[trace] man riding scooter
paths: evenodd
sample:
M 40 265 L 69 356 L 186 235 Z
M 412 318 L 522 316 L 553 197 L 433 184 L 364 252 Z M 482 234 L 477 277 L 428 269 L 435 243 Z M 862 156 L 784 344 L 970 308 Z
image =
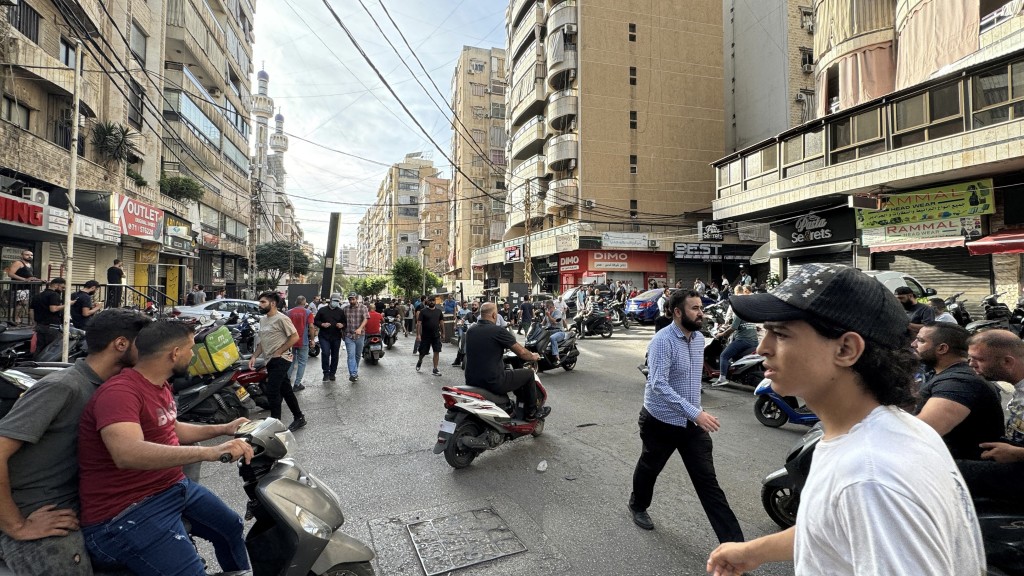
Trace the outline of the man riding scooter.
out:
M 532 420 L 546 414 L 537 414 L 537 394 L 534 371 L 530 369 L 505 370 L 503 359 L 505 350 L 510 349 L 521 359 L 534 362 L 540 359 L 539 355 L 530 352 L 517 343 L 514 336 L 507 330 L 500 328 L 496 325 L 497 309 L 495 304 L 490 302 L 482 304 L 479 320 L 466 334 L 465 381 L 467 386 L 483 388 L 497 394 L 506 394 L 511 391 L 517 397 L 517 403 L 524 407 L 526 420 Z M 546 406 L 544 411 L 551 411 Z

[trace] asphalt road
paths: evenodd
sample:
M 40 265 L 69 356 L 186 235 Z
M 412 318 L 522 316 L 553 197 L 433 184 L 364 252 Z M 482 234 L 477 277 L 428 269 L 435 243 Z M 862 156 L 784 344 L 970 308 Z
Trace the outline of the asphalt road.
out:
M 634 526 L 626 508 L 633 470 L 640 451 L 637 421 L 645 382 L 635 366 L 641 362 L 653 328 L 635 327 L 628 331 L 617 330 L 611 339 L 589 338 L 580 342 L 581 357 L 574 371 L 555 370 L 541 375 L 552 409 L 542 438 L 523 438 L 479 456 L 467 470 L 453 470 L 432 449 L 444 411 L 439 391 L 442 386 L 462 383 L 463 371 L 450 367 L 455 348 L 446 345 L 441 357 L 441 377 L 415 372 L 411 338 L 402 338 L 377 366 L 361 366 L 359 382 L 320 383 L 319 359 L 311 359 L 299 399 L 310 425 L 296 433 L 300 446 L 293 456 L 325 481 L 341 496 L 347 516 L 343 531 L 369 544 L 376 552 L 375 569 L 385 576 L 423 575 L 406 524 L 486 507 L 497 513 L 525 545 L 528 551 L 457 571 L 467 575 L 544 575 L 703 574 L 707 555 L 718 544 L 678 457 L 671 460 L 659 479 L 650 513 L 657 527 L 649 533 Z M 754 419 L 752 389 L 728 386 L 704 392 L 703 407 L 721 420 L 721 430 L 713 435 L 718 477 L 748 539 L 778 530 L 760 503 L 760 479 L 782 465 L 786 453 L 806 429 L 789 424 L 779 429 L 767 429 Z M 232 465 L 205 464 L 202 480 L 235 509 L 243 511 L 245 498 Z M 792 575 L 791 564 L 765 566 L 754 574 Z M 542 459 L 549 465 L 544 473 L 536 471 Z

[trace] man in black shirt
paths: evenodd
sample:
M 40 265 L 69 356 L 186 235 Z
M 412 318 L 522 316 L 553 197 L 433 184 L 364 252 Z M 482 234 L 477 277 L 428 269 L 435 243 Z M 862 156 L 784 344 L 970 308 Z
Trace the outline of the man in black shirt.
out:
M 340 355 L 340 347 L 343 337 L 342 331 L 346 322 L 345 315 L 341 305 L 341 293 L 332 293 L 329 304 L 320 308 L 315 315 L 313 324 L 318 328 L 318 334 L 321 350 L 321 362 L 324 382 L 335 381 Z
M 530 299 L 530 295 L 525 295 L 522 303 L 519 308 L 519 319 L 517 331 L 517 334 L 522 334 L 524 326 L 526 327 L 526 334 L 529 335 L 533 317 L 533 305 Z
M 121 307 L 122 290 L 125 274 L 121 260 L 115 259 L 112 266 L 107 269 L 107 290 L 106 307 L 109 308 Z
M 999 393 L 994 386 L 977 375 L 967 362 L 969 332 L 956 324 L 939 322 L 928 324 L 921 328 L 912 344 L 922 363 L 935 373 L 921 387 L 915 412 L 920 419 L 934 428 L 942 437 L 954 459 L 981 460 L 981 443 L 997 441 L 1003 433 L 1002 419 L 1003 415 Z
M 103 307 L 103 303 L 94 303 L 92 297 L 98 289 L 100 283 L 95 280 L 90 280 L 85 283 L 82 290 L 72 295 L 71 310 L 71 322 L 74 327 L 79 329 L 84 330 L 91 316 L 100 311 Z
M 921 327 L 934 321 L 935 317 L 934 309 L 927 305 L 918 303 L 912 290 L 906 286 L 899 286 L 894 292 L 897 298 L 906 311 L 910 322 L 910 328 L 911 332 L 916 334 L 921 328 Z
M 537 396 L 534 371 L 529 369 L 506 370 L 503 361 L 504 351 L 509 348 L 522 359 L 526 361 L 536 362 L 540 356 L 528 351 L 520 345 L 509 331 L 496 325 L 497 312 L 496 305 L 488 302 L 483 304 L 477 324 L 470 328 L 466 336 L 466 360 L 465 381 L 467 386 L 481 387 L 497 394 L 515 393 L 518 403 L 524 405 L 526 419 L 535 419 L 537 415 Z
M 51 280 L 48 285 L 47 289 L 42 291 L 32 299 L 31 306 L 34 315 L 36 338 L 35 356 L 37 356 L 52 342 L 60 336 L 60 331 L 52 326 L 60 326 L 63 321 L 63 311 L 64 307 L 63 294 L 65 287 L 65 279 L 59 277 Z
M 442 346 L 441 332 L 443 317 L 442 310 L 437 308 L 434 298 L 426 300 L 426 307 L 419 312 L 416 325 L 417 333 L 417 339 L 419 343 L 419 359 L 416 366 L 418 372 L 426 355 L 433 349 L 433 368 L 432 375 L 441 376 L 438 366 L 439 356 Z

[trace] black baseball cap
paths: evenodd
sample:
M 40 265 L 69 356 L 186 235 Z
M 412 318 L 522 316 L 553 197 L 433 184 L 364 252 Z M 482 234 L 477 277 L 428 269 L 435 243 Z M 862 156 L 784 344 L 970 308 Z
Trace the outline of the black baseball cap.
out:
M 905 347 L 909 340 L 909 320 L 903 307 L 884 285 L 856 268 L 835 264 L 809 264 L 800 267 L 789 278 L 767 293 L 759 293 L 732 298 L 730 302 L 736 315 L 745 321 L 758 322 L 803 320 L 808 321 L 819 320 L 859 334 L 863 337 L 886 347 L 899 348 Z

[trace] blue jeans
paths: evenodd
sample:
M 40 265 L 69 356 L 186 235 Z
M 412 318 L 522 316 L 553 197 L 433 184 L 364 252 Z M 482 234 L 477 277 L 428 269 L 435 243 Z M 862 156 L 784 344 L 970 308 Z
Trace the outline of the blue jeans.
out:
M 294 358 L 289 373 L 289 379 L 294 387 L 302 383 L 304 372 L 307 362 L 309 348 L 308 344 L 293 348 L 293 354 Z
M 185 529 L 182 520 L 187 519 L 191 524 L 191 533 L 212 543 L 221 568 L 226 571 L 248 570 L 250 566 L 244 542 L 242 519 L 207 488 L 186 478 L 167 489 L 130 506 L 107 522 L 82 528 L 87 550 L 98 567 L 125 566 L 134 573 L 150 576 L 177 575 L 206 576 L 205 567 Z
M 358 375 L 358 370 L 364 343 L 364 334 L 357 337 L 352 337 L 346 336 L 345 341 L 348 363 L 349 376 Z
M 727 376 L 733 359 L 746 351 L 757 347 L 758 343 L 757 341 L 735 339 L 725 347 L 720 356 L 719 368 L 722 376 Z
M 558 346 L 560 342 L 564 340 L 566 336 L 564 332 L 560 331 L 558 331 L 551 333 L 550 340 L 551 354 L 554 356 L 559 356 Z
M 339 359 L 341 339 L 335 339 L 329 338 L 321 334 L 319 338 L 321 349 L 321 360 L 322 370 L 325 374 L 332 375 L 336 375 Z

